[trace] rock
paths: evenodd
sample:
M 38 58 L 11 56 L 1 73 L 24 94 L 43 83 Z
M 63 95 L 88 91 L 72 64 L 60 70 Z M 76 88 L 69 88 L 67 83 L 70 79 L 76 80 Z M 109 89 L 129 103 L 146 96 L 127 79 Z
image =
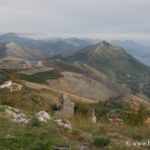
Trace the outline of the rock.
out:
M 12 83 L 11 79 L 10 81 L 7 81 L 5 82 L 1 85 L 0 86 L 1 89 L 7 88 L 11 87 Z
M 47 122 L 47 121 L 51 120 L 51 119 L 50 115 L 46 112 L 45 111 L 41 111 L 35 114 L 35 115 L 40 122 Z
M 19 84 L 15 83 L 14 83 L 10 80 L 11 81 L 6 81 L 4 84 L 0 85 L 0 89 L 5 89 L 5 88 L 10 90 L 10 92 L 12 92 L 21 91 L 21 90 L 23 86 Z
M 5 109 L 6 110 L 7 109 L 12 111 L 16 113 L 19 113 L 21 111 L 19 109 L 5 105 L 3 106 Z
M 54 113 L 54 117 L 59 118 L 64 118 L 68 119 L 73 117 L 74 115 L 74 102 L 71 101 L 67 95 L 63 93 L 61 96 L 60 100 L 61 104 L 61 109 L 58 111 Z
M 109 118 L 109 121 L 114 124 L 119 125 L 123 125 L 123 120 L 119 118 L 115 117 L 111 118 Z
M 9 89 L 10 89 L 10 93 L 11 92 L 21 91 L 21 90 L 23 86 L 19 84 L 15 83 L 12 83 L 12 84 Z
M 14 118 L 17 117 L 17 114 L 11 110 L 7 109 L 5 109 L 5 112 L 10 116 Z
M 93 108 L 92 118 L 91 119 L 92 123 L 95 123 L 96 125 L 97 119 L 98 118 L 96 118 L 94 109 Z
M 19 124 L 25 124 L 29 123 L 30 119 L 28 119 L 20 115 L 19 115 L 16 117 L 11 119 L 12 122 Z
M 90 150 L 87 144 L 79 144 L 78 146 L 78 150 Z
M 61 127 L 67 129 L 72 129 L 71 125 L 70 125 L 69 121 L 64 121 L 60 119 L 56 120 L 53 121 L 58 125 L 56 126 Z
M 53 150 L 71 150 L 71 148 L 59 147 L 53 147 Z
M 17 113 L 21 110 L 15 109 L 17 108 L 13 108 L 9 106 L 6 108 L 5 107 L 5 111 L 8 115 L 10 119 L 10 121 L 11 121 L 18 124 L 26 124 L 31 120 L 27 118 L 25 114 L 21 113 Z

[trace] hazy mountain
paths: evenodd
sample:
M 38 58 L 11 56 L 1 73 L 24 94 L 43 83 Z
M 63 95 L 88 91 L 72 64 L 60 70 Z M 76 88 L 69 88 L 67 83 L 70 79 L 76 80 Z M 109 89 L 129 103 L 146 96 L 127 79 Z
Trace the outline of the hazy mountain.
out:
M 150 66 L 150 47 L 146 46 L 143 45 L 131 40 L 122 41 L 118 40 L 113 40 L 115 41 L 111 41 L 111 43 L 122 47 L 129 53 L 133 56 L 135 57 L 143 63 L 149 66 Z
M 83 62 L 93 66 L 97 68 L 98 69 L 110 70 L 118 72 L 118 71 L 122 72 L 126 72 L 126 73 L 134 71 L 140 69 L 145 69 L 149 68 L 147 67 L 135 59 L 130 55 L 123 49 L 120 47 L 112 45 L 104 41 L 98 44 L 86 47 L 86 48 L 81 49 L 74 53 L 69 56 L 68 56 L 64 59 L 71 62 L 78 61 Z M 135 66 L 136 64 L 136 68 Z
M 8 42 L 6 43 L 2 42 L 4 43 L 0 43 L 0 58 L 4 58 L 3 59 L 8 57 L 11 58 L 11 57 L 13 58 L 27 60 L 35 60 L 44 59 L 44 54 L 41 54 L 41 52 L 37 50 L 24 47 L 21 46 L 13 42 Z
M 114 78 L 120 82 L 120 83 L 125 84 L 132 89 L 133 92 L 142 92 L 145 94 L 150 96 L 148 90 L 149 88 L 150 90 L 150 80 L 149 82 L 150 74 L 150 68 L 146 66 L 133 57 L 129 54 L 122 48 L 117 46 L 112 45 L 104 41 L 98 44 L 84 48 L 74 53 L 69 56 L 65 56 L 60 59 L 67 61 L 68 62 L 78 62 L 85 63 L 99 70 L 104 72 L 110 76 L 108 77 Z M 142 87 L 141 89 L 141 85 L 142 83 Z
M 64 39 L 58 38 L 54 38 L 42 40 L 37 40 L 24 37 L 22 37 L 16 34 L 12 33 L 8 33 L 0 36 L 0 41 L 5 42 L 14 42 L 24 47 L 26 47 L 32 49 L 37 49 L 43 52 L 43 51 L 46 52 L 48 57 L 54 56 L 54 55 L 67 52 L 66 53 L 82 48 L 92 44 L 95 44 L 96 42 L 96 40 L 85 39 L 71 38 Z

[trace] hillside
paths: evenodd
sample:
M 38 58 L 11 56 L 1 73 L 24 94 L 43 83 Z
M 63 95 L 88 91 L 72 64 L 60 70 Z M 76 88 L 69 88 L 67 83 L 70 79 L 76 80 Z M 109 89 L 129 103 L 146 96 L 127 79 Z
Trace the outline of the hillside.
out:
M 150 47 L 148 46 L 143 45 L 131 40 L 119 41 L 121 40 L 114 40 L 110 42 L 113 43 L 111 44 L 117 45 L 122 47 L 129 53 L 133 56 L 137 58 L 138 60 L 147 65 L 150 66 Z
M 137 119 L 141 119 L 143 114 L 138 117 L 137 112 L 142 111 L 141 106 L 142 105 L 145 107 L 144 112 L 147 111 L 149 112 L 150 107 L 150 103 L 145 101 L 145 100 L 132 95 L 127 96 L 123 99 L 122 97 L 111 98 L 105 101 L 94 103 L 89 99 L 87 99 L 68 93 L 67 94 L 71 100 L 75 104 L 73 117 L 69 119 L 64 119 L 63 123 L 67 122 L 71 125 L 71 129 L 61 127 L 57 125 L 55 118 L 54 113 L 59 110 L 58 106 L 61 104 L 60 97 L 62 91 L 55 90 L 46 85 L 23 81 L 24 88 L 19 92 L 10 92 L 6 89 L 0 89 L 0 132 L 0 149 L 11 149 L 16 150 L 20 149 L 31 150 L 39 149 L 50 150 L 55 150 L 57 146 L 59 149 L 76 150 L 82 150 L 82 148 L 91 149 L 91 150 L 108 149 L 114 150 L 125 149 L 126 145 L 125 140 L 134 141 L 145 140 L 149 139 L 149 134 L 150 124 L 147 122 L 149 118 L 147 120 L 148 114 L 143 122 Z M 51 118 L 46 121 L 40 121 L 36 114 L 44 111 Z M 93 107 L 95 110 L 95 114 L 97 118 L 96 124 L 92 122 L 92 113 Z M 25 118 L 29 119 L 27 123 L 20 122 Z M 127 112 L 132 115 L 126 118 L 128 120 L 124 119 Z M 114 118 L 119 121 L 112 121 L 114 115 Z M 140 150 L 149 150 L 144 147 Z M 17 121 L 13 118 L 17 117 Z
M 12 33 L 8 33 L 6 34 L 0 35 L 0 42 L 13 42 L 23 47 L 27 47 L 26 48 L 39 50 L 45 57 L 45 58 L 49 58 L 57 54 L 62 54 L 62 53 L 74 51 L 92 44 L 96 43 L 97 41 L 92 40 L 88 39 L 70 38 L 65 39 L 57 38 L 43 39 L 33 39 L 22 36 L 18 34 Z
M 149 100 L 142 95 L 139 96 L 131 95 L 129 90 L 125 86 L 121 85 L 107 75 L 103 69 L 97 69 L 87 64 L 80 62 L 69 63 L 61 61 L 46 61 L 42 61 L 42 66 L 32 65 L 31 67 L 22 69 L 6 69 L 0 70 L 0 84 L 3 84 L 5 81 L 12 80 L 15 85 L 22 85 L 21 90 L 15 91 L 11 91 L 11 88 L 0 88 L 0 121 L 0 149 L 11 149 L 16 150 L 20 149 L 31 150 L 39 149 L 50 150 L 62 149 L 69 150 L 93 150 L 106 149 L 114 150 L 125 149 L 127 145 L 126 145 L 125 141 L 136 141 L 149 139 L 149 133 L 150 125 L 149 121 L 150 105 Z M 66 118 L 63 112 L 65 112 L 68 116 L 73 108 L 73 114 L 70 118 Z M 60 121 L 67 126 L 58 125 Z M 68 96 L 62 99 L 62 93 Z M 58 112 L 63 116 L 55 116 Z M 45 120 L 46 115 L 51 119 Z M 93 122 L 93 116 L 97 118 Z M 143 146 L 140 150 L 146 150 Z M 67 125 L 71 125 L 69 129 Z M 42 114 L 39 116 L 36 114 Z
M 134 58 L 129 54 L 122 48 L 117 46 L 112 45 L 104 41 L 98 44 L 86 47 L 86 48 L 81 49 L 74 53 L 68 56 L 60 57 L 64 61 L 73 63 L 74 62 L 79 62 L 87 64 L 97 69 L 106 73 L 110 78 L 118 80 L 120 83 L 125 84 L 135 93 L 139 93 L 140 92 L 150 97 L 150 95 L 148 91 L 149 88 L 150 90 L 150 68 L 141 63 L 136 59 Z
M 23 47 L 13 42 L 9 42 L 5 43 L 4 42 L 0 42 L 0 56 L 1 60 L 2 58 L 4 59 L 8 57 L 13 58 L 25 60 L 35 60 L 44 59 L 44 54 L 43 54 L 39 51 L 34 49 L 26 48 L 28 47 Z

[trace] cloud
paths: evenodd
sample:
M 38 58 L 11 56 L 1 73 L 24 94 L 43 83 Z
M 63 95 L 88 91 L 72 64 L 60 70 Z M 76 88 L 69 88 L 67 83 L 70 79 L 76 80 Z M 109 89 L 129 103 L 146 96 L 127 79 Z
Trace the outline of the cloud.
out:
M 119 35 L 136 35 L 134 37 L 141 35 L 141 38 L 147 37 L 148 34 L 150 34 L 150 22 L 149 18 L 150 10 L 150 0 L 11 0 L 0 0 L 0 19 L 1 17 L 0 31 L 5 32 L 48 32 L 54 34 L 67 34 L 74 35 L 72 34 L 94 35 L 115 35 L 119 37 Z

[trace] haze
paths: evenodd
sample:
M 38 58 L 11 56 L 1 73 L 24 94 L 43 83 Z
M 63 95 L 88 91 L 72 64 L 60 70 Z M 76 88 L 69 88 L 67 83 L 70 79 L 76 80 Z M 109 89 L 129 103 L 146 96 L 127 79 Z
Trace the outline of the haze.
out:
M 0 16 L 1 20 L 0 27 L 0 33 L 8 32 L 31 33 L 41 34 L 46 34 L 50 36 L 58 36 L 62 37 L 65 36 L 70 37 L 77 36 L 81 37 L 98 38 L 109 40 L 114 39 L 130 39 L 140 41 L 148 44 L 150 41 L 150 16 L 150 1 L 148 0 L 85 0 L 10 0 L 0 0 Z

